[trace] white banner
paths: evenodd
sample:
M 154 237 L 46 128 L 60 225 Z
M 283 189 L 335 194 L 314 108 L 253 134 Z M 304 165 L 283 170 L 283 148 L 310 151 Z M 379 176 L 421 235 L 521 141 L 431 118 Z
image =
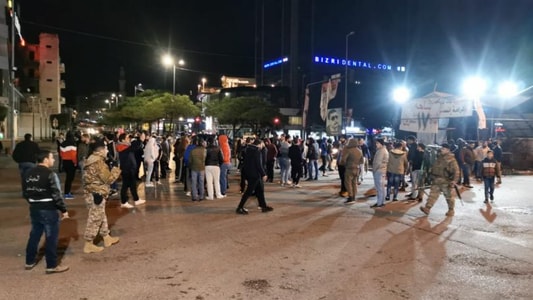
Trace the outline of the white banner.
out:
M 433 92 L 423 97 L 405 103 L 402 109 L 402 118 L 400 130 L 416 132 L 437 133 L 439 119 L 453 118 L 458 117 L 467 117 L 472 115 L 473 103 L 471 100 L 439 92 Z
M 327 115 L 328 111 L 328 107 L 329 101 L 336 97 L 339 81 L 340 83 L 340 79 L 330 79 L 329 81 L 322 84 L 321 96 L 320 109 L 321 119 L 326 120 Z
M 437 133 L 438 127 L 438 122 L 440 109 L 440 105 L 435 105 L 430 99 L 421 98 L 410 101 L 403 105 L 401 117 L 400 130 L 422 133 Z
M 478 115 L 478 129 L 485 129 L 487 128 L 486 123 L 486 117 L 483 109 L 482 104 L 479 98 L 475 100 L 474 99 L 474 104 L 476 111 Z
M 302 126 L 303 124 L 303 129 L 306 130 L 307 125 L 307 121 L 309 105 L 309 87 L 306 87 L 305 92 L 304 104 L 303 111 L 302 120 L 303 118 Z

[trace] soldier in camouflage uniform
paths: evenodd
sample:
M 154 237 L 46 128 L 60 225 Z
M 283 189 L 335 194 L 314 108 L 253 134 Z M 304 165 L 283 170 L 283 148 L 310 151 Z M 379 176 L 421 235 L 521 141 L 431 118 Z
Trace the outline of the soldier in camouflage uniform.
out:
M 441 191 L 443 193 L 447 202 L 449 210 L 446 214 L 446 216 L 450 217 L 454 215 L 454 197 L 452 196 L 451 189 L 459 179 L 460 173 L 458 165 L 454 155 L 450 150 L 450 146 L 447 144 L 442 144 L 441 147 L 440 154 L 434 163 L 431 167 L 430 172 L 432 181 L 430 193 L 425 206 L 421 206 L 420 208 L 425 214 L 429 214 L 430 210 L 440 195 Z
M 105 144 L 102 140 L 98 140 L 91 145 L 92 152 L 86 161 L 84 168 L 85 170 L 85 178 L 83 187 L 84 191 L 84 199 L 89 210 L 87 223 L 84 238 L 86 241 L 83 251 L 86 253 L 101 252 L 104 248 L 94 245 L 93 240 L 99 232 L 103 238 L 105 247 L 108 247 L 120 240 L 116 237 L 110 237 L 107 220 L 105 212 L 105 204 L 110 192 L 110 184 L 116 181 L 120 174 L 120 169 L 115 166 L 110 170 L 105 162 L 107 154 L 107 148 Z

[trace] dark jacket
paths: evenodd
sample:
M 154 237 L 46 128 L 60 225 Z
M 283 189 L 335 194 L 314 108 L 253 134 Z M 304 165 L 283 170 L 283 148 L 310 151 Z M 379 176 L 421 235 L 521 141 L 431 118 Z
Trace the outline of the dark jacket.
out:
M 275 159 L 278 155 L 278 150 L 276 146 L 274 144 L 270 143 L 271 144 L 266 145 L 267 153 L 267 161 L 273 162 Z
M 500 145 L 497 145 L 493 148 L 494 158 L 497 162 L 501 162 L 503 158 L 503 151 Z
M 63 198 L 63 194 L 61 190 L 59 178 L 51 169 L 44 166 L 39 165 L 27 172 L 23 185 L 23 195 L 30 205 L 30 210 L 59 210 L 64 214 L 67 210 Z
M 289 149 L 289 156 L 292 165 L 297 166 L 302 165 L 303 160 L 302 153 L 300 146 L 296 144 L 293 144 Z
M 415 148 L 413 151 L 412 156 L 411 154 L 411 150 L 409 151 L 409 155 L 411 155 L 412 163 L 412 170 L 414 171 L 419 170 L 421 169 L 424 158 L 424 151 L 419 151 Z
M 136 151 L 138 151 L 138 149 L 134 147 L 141 147 L 141 143 L 130 144 L 123 142 L 119 142 L 116 146 L 119 158 L 121 171 L 125 174 L 137 174 L 137 162 L 135 156 Z
M 223 163 L 223 159 L 222 152 L 218 146 L 214 145 L 209 145 L 206 149 L 205 167 L 206 166 L 219 166 Z
M 40 150 L 38 144 L 30 140 L 26 140 L 17 144 L 12 155 L 12 158 L 18 163 L 28 162 L 35 163 L 36 159 L 35 156 Z
M 245 152 L 245 156 L 242 168 L 242 173 L 245 179 L 252 180 L 256 180 L 265 176 L 266 174 L 262 164 L 261 153 L 258 147 L 254 145 L 248 145 Z

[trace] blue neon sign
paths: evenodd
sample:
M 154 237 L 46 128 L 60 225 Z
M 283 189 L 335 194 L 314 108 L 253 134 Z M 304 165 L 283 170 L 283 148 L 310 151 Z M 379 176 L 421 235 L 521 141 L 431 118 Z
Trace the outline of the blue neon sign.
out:
M 284 57 L 277 60 L 269 62 L 264 64 L 264 69 L 266 69 L 280 64 L 288 62 L 288 57 Z
M 406 72 L 406 66 L 398 66 L 394 69 L 392 65 L 381 63 L 372 63 L 367 61 L 344 59 L 332 57 L 320 56 L 314 56 L 314 63 L 315 63 L 346 66 L 354 68 L 372 69 L 386 71 L 391 71 L 395 70 L 399 72 Z

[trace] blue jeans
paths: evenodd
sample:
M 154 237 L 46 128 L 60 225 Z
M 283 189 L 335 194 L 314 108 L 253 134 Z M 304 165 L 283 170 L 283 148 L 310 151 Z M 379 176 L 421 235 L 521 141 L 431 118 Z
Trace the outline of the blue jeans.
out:
M 391 191 L 391 187 L 393 187 L 394 188 L 393 193 L 393 199 L 397 199 L 398 191 L 399 193 L 399 188 L 402 178 L 402 174 L 388 173 L 387 172 L 388 177 L 387 184 L 387 188 L 386 197 L 390 196 Z
M 192 170 L 190 171 L 191 177 L 191 195 L 193 200 L 200 200 L 205 198 L 205 187 L 204 183 L 205 177 L 205 171 L 196 171 Z
M 229 171 L 231 167 L 231 163 L 225 163 L 220 166 L 220 189 L 222 194 L 224 195 L 227 193 L 228 181 L 228 171 Z
M 26 264 L 30 265 L 35 263 L 40 239 L 43 233 L 45 233 L 45 255 L 47 268 L 55 268 L 57 265 L 57 251 L 59 228 L 60 219 L 57 210 L 30 210 L 30 215 L 32 228 L 29 237 L 26 249 Z
M 470 178 L 471 166 L 468 164 L 463 164 L 461 167 L 463 174 L 463 184 L 466 185 L 470 185 Z
M 281 183 L 286 185 L 290 177 L 290 170 L 291 168 L 290 159 L 285 157 L 281 157 L 279 160 L 279 162 L 281 170 Z
M 21 187 L 23 187 L 24 186 L 25 174 L 30 170 L 36 166 L 36 164 L 35 163 L 27 162 L 23 162 L 18 164 L 21 178 Z
M 385 176 L 384 172 L 380 171 L 374 171 L 373 174 L 374 183 L 377 193 L 377 205 L 383 205 L 385 200 L 384 181 Z
M 486 201 L 489 197 L 489 196 L 493 196 L 494 191 L 495 177 L 484 177 L 483 179 L 484 181 L 484 185 L 485 197 Z
M 318 169 L 318 163 L 316 159 L 310 159 L 308 163 L 308 172 L 309 176 L 307 176 L 311 179 L 317 179 L 319 170 Z

